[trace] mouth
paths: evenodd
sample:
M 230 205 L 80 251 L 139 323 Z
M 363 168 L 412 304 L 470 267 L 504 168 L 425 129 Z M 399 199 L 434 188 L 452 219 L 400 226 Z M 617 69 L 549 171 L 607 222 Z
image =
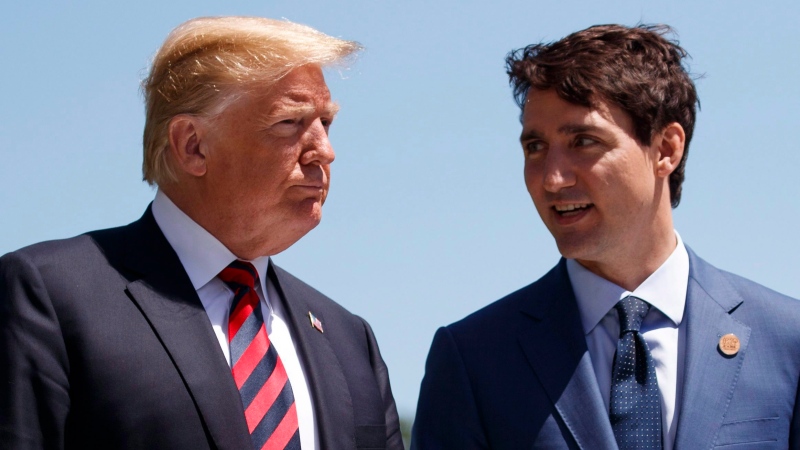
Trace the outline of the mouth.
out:
M 568 217 L 572 216 L 577 215 L 593 207 L 593 204 L 589 203 L 574 203 L 572 204 L 554 205 L 553 208 L 558 215 L 564 217 Z
M 312 182 L 308 183 L 305 183 L 295 184 L 294 187 L 303 189 L 316 190 L 321 190 L 325 189 L 325 184 L 321 182 Z
M 594 203 L 567 203 L 555 205 L 551 207 L 555 214 L 556 223 L 562 226 L 568 226 L 579 222 L 589 214 L 594 208 Z
M 298 184 L 294 185 L 291 189 L 301 198 L 305 200 L 313 200 L 316 202 L 324 199 L 326 195 L 326 189 L 324 185 L 315 183 L 311 183 L 309 184 Z

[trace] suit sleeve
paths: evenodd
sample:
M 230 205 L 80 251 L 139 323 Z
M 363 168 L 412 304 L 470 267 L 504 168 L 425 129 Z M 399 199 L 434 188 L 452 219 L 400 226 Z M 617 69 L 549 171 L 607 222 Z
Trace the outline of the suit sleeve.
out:
M 387 367 L 380 354 L 376 339 L 370 325 L 362 319 L 366 331 L 370 355 L 370 362 L 384 402 L 387 438 L 386 447 L 387 450 L 403 450 L 403 445 L 402 436 L 399 424 L 399 418 L 391 389 Z
M 65 423 L 70 406 L 68 382 L 68 358 L 59 323 L 44 282 L 38 269 L 19 252 L 5 255 L 0 260 L 0 449 L 63 449 Z
M 418 450 L 457 449 L 487 449 L 488 446 L 464 363 L 455 341 L 447 328 L 440 328 L 436 333 L 427 359 L 425 374 L 421 386 L 415 421 L 413 427 L 411 448 Z

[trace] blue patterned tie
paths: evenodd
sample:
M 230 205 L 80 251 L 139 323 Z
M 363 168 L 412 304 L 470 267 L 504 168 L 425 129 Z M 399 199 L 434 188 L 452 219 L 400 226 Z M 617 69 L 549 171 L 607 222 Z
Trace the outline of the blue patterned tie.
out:
M 620 450 L 662 449 L 661 414 L 661 405 L 654 363 L 646 342 L 639 332 L 643 320 L 650 308 L 649 304 L 638 298 L 630 296 L 618 302 L 615 307 L 618 312 L 620 325 L 620 335 L 613 364 L 610 403 L 610 422 Z

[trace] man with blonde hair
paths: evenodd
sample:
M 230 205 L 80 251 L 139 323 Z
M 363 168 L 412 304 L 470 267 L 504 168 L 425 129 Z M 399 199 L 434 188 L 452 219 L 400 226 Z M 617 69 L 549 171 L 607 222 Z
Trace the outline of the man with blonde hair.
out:
M 0 448 L 292 449 L 403 448 L 387 371 L 369 324 L 272 263 L 269 257 L 288 248 L 320 222 L 334 155 L 327 133 L 336 112 L 321 70 L 359 51 L 359 44 L 330 37 L 303 25 L 260 18 L 226 17 L 192 19 L 173 30 L 157 53 L 143 85 L 147 115 L 144 133 L 144 179 L 159 190 L 141 219 L 125 227 L 91 232 L 71 239 L 41 243 L 4 255 L 0 261 Z

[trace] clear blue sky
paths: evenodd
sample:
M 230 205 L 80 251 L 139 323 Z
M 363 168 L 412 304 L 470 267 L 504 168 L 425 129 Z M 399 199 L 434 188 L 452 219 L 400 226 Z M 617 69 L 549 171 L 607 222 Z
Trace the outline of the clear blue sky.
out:
M 327 74 L 333 96 L 343 107 L 330 134 L 338 156 L 332 167 L 332 187 L 321 226 L 274 260 L 372 323 L 388 365 L 401 414 L 412 416 L 427 352 L 434 330 L 538 278 L 558 261 L 554 241 L 541 224 L 523 185 L 518 112 L 512 101 L 502 61 L 509 50 L 543 40 L 554 40 L 595 23 L 669 23 L 677 29 L 682 44 L 693 55 L 692 70 L 705 76 L 697 81 L 702 107 L 689 155 L 683 201 L 675 213 L 677 228 L 688 245 L 712 263 L 793 296 L 800 296 L 798 220 L 800 216 L 797 175 L 800 164 L 800 114 L 800 4 L 796 1 L 559 2 L 525 1 L 301 1 L 223 2 L 178 0 L 125 2 L 6 2 L 0 15 L 0 184 L 0 254 L 34 242 L 127 223 L 139 217 L 155 193 L 140 178 L 143 108 L 138 86 L 152 54 L 173 27 L 194 16 L 238 14 L 286 18 L 363 44 L 367 49 L 349 70 Z

